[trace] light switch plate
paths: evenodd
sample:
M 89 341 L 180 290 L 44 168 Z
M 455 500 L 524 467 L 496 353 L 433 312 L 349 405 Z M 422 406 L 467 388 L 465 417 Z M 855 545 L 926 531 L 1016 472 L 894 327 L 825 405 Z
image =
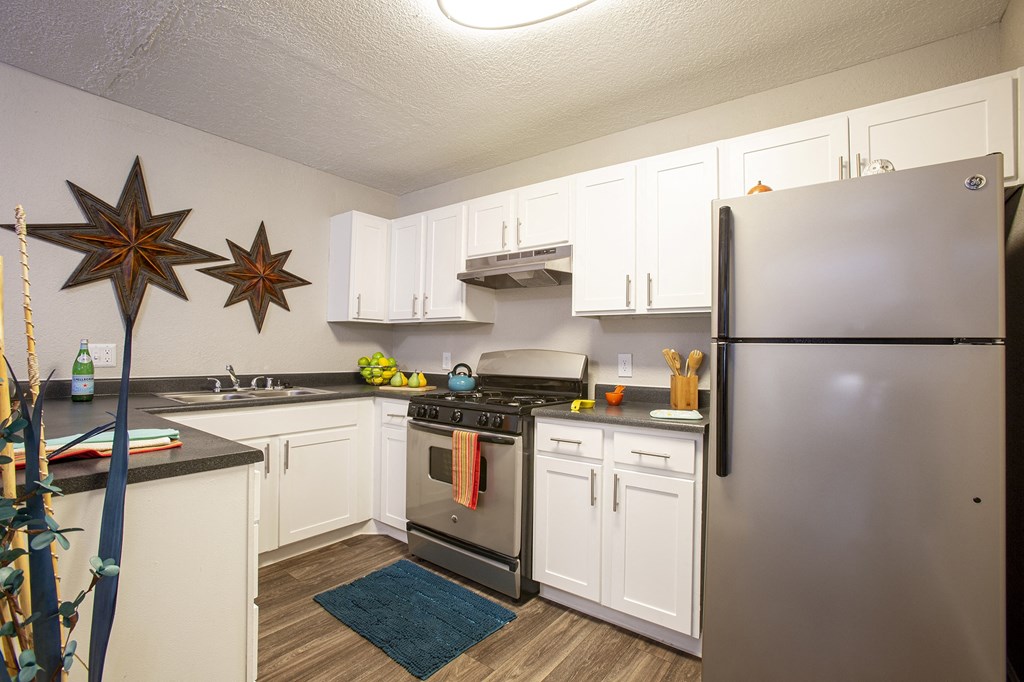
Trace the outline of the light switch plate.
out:
M 628 353 L 618 354 L 618 377 L 632 377 L 632 354 Z
M 100 344 L 89 344 L 89 350 L 93 360 L 94 367 L 117 367 L 116 352 L 116 344 Z
M 452 361 L 450 352 L 442 352 L 442 369 L 447 370 L 452 370 Z

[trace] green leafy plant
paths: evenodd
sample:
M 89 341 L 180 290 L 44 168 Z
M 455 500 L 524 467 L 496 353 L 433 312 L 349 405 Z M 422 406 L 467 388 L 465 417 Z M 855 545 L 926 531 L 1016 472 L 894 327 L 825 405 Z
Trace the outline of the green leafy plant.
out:
M 94 557 L 90 560 L 91 583 L 71 601 L 59 601 L 50 545 L 55 542 L 66 550 L 71 546 L 66 535 L 83 529 L 62 527 L 47 512 L 43 503 L 43 494 L 62 495 L 62 490 L 54 484 L 52 473 L 40 478 L 39 456 L 44 389 L 32 404 L 8 364 L 19 405 L 0 426 L 0 450 L 10 443 L 23 443 L 25 454 L 25 485 L 16 498 L 0 496 L 0 599 L 3 603 L 0 613 L 0 682 L 60 680 L 61 672 L 71 669 L 78 643 L 71 636 L 78 621 L 78 609 L 90 592 L 107 579 L 115 579 L 120 569 L 114 560 Z M 114 426 L 114 422 L 98 427 L 56 450 L 50 457 Z M 25 613 L 22 594 L 28 577 L 32 613 Z M 16 564 L 26 553 L 28 557 L 28 576 Z M 15 545 L 18 536 L 26 538 L 27 550 Z M 0 454 L 0 464 L 10 464 L 12 459 Z

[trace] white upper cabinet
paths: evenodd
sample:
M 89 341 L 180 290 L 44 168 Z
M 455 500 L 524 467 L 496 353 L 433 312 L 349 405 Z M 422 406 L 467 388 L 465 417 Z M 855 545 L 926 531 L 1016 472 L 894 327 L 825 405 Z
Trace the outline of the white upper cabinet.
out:
M 535 184 L 516 190 L 515 235 L 513 247 L 517 249 L 528 249 L 567 243 L 571 240 L 570 178 L 566 177 Z
M 637 216 L 637 163 L 627 163 L 575 175 L 576 217 L 576 229 L 573 259 L 573 314 L 636 312 L 636 264 L 635 259 Z
M 859 155 L 862 173 L 874 159 L 887 159 L 899 170 L 981 156 L 995 152 L 1004 153 L 1004 182 L 1013 183 L 1019 178 L 1015 132 L 1015 91 L 1014 74 L 1008 73 L 957 85 L 856 110 L 849 114 L 851 155 L 854 159 L 854 175 L 858 175 L 856 165 Z
M 467 208 L 466 204 L 459 204 L 391 221 L 390 298 L 388 309 L 388 321 L 396 323 L 443 321 L 463 321 L 494 322 L 494 290 L 467 286 L 456 278 L 464 263 L 464 245 Z
M 571 227 L 570 204 L 570 178 L 566 177 L 539 183 L 508 192 L 503 192 L 472 200 L 467 203 L 466 257 L 471 258 L 565 243 L 570 241 Z
M 724 198 L 743 195 L 760 182 L 777 190 L 841 179 L 846 164 L 849 145 L 846 115 L 841 115 L 808 121 L 728 140 L 723 143 L 723 158 L 721 193 Z
M 641 164 L 639 221 L 637 237 L 637 252 L 640 281 L 639 306 L 647 312 L 694 312 L 709 311 L 711 304 L 711 202 L 718 197 L 718 152 L 714 145 L 704 146 L 644 159 Z
M 388 220 L 355 211 L 332 217 L 330 223 L 330 242 L 328 276 L 328 321 L 356 321 L 385 322 L 387 309 L 387 273 L 385 265 L 388 251 Z

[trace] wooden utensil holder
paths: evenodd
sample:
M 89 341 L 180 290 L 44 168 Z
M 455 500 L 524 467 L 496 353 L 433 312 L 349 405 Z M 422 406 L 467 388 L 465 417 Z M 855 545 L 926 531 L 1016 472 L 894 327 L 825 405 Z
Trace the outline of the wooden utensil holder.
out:
M 698 410 L 698 379 L 697 375 L 691 376 L 673 375 L 670 378 L 670 403 L 672 409 L 681 410 Z

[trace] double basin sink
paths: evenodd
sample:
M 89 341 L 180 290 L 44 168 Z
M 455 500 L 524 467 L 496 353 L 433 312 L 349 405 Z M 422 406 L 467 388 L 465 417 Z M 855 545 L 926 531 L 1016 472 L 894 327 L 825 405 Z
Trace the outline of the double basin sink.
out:
M 199 404 L 229 402 L 258 402 L 264 399 L 329 394 L 329 390 L 300 387 L 295 387 L 288 389 L 256 390 L 230 390 L 222 392 L 203 391 L 157 394 L 161 397 L 185 404 Z

